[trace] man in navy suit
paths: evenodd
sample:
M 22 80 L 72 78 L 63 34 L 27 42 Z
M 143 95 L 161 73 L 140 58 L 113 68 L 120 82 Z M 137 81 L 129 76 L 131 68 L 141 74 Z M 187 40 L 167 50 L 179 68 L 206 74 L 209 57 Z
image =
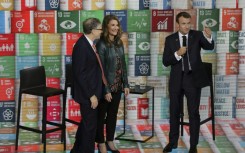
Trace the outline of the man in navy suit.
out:
M 98 102 L 101 97 L 102 93 L 102 71 L 98 59 L 96 55 L 96 50 L 93 46 L 94 40 L 99 39 L 102 32 L 101 23 L 98 19 L 94 18 L 87 18 L 83 23 L 83 27 L 84 35 L 81 36 L 76 43 L 73 49 L 72 58 L 73 83 L 72 88 L 72 95 L 74 100 L 80 104 L 80 108 L 82 119 L 78 127 L 76 135 L 76 139 L 71 153 L 94 153 L 95 145 L 95 141 L 97 122 L 97 110 Z
M 181 104 L 183 101 L 183 96 L 185 95 L 187 99 L 188 112 L 189 116 L 190 129 L 190 148 L 189 153 L 197 153 L 197 146 L 199 137 L 200 123 L 199 105 L 200 105 L 201 88 L 207 86 L 209 83 L 208 77 L 202 64 L 200 52 L 201 48 L 205 49 L 210 50 L 214 48 L 214 43 L 211 36 L 211 30 L 205 26 L 203 31 L 190 30 L 191 18 L 190 14 L 186 12 L 180 12 L 176 17 L 176 21 L 178 28 L 178 32 L 174 33 L 166 38 L 165 45 L 162 62 L 164 66 L 171 66 L 169 85 L 170 107 L 170 123 L 169 142 L 162 151 L 165 152 L 171 152 L 173 148 L 177 148 L 178 143 L 180 122 Z

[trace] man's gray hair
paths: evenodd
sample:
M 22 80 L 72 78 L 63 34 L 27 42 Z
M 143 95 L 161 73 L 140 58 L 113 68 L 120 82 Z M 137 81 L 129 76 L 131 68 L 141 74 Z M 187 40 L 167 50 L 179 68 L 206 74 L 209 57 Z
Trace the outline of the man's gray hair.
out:
M 84 34 L 90 34 L 92 30 L 97 28 L 99 24 L 100 25 L 101 24 L 100 20 L 96 18 L 90 18 L 86 19 L 83 23 L 83 30 Z

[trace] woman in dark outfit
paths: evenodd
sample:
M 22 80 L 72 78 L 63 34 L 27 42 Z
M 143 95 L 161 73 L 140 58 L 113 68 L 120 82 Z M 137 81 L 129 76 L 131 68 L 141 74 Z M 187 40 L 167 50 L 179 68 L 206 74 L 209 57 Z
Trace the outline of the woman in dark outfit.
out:
M 120 23 L 117 17 L 113 15 L 106 15 L 103 21 L 102 28 L 103 34 L 102 32 L 101 38 L 97 44 L 96 47 L 99 53 L 104 70 L 106 79 L 107 79 L 108 85 L 104 87 L 105 94 L 105 98 L 99 102 L 98 109 L 98 121 L 96 141 L 98 144 L 98 148 L 99 152 L 103 153 L 107 153 L 107 150 L 113 153 L 120 153 L 116 148 L 113 143 L 116 125 L 118 109 L 123 89 L 124 89 L 124 94 L 127 95 L 129 94 L 129 87 L 128 83 L 126 66 L 124 54 L 124 49 L 122 40 L 120 39 L 122 32 L 121 28 Z M 106 119 L 106 140 L 105 142 L 104 135 L 104 119 Z

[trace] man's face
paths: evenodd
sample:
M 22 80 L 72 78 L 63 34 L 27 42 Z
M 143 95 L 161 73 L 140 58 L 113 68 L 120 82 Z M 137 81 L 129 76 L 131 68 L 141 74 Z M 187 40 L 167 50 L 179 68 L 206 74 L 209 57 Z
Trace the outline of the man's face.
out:
M 190 29 L 191 25 L 191 18 L 184 18 L 182 15 L 179 19 L 179 23 L 177 23 L 177 27 L 179 28 L 179 32 L 184 35 L 188 33 Z
M 95 39 L 99 39 L 101 35 L 102 31 L 102 25 L 100 25 L 102 24 L 98 25 L 96 29 L 92 29 L 94 30 L 94 33 Z

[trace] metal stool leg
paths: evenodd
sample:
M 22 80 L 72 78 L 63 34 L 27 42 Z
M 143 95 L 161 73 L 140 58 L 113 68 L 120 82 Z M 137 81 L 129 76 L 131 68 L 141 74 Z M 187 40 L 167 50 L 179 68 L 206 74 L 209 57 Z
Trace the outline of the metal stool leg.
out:
M 65 114 L 66 108 L 66 92 L 63 94 L 63 103 L 62 118 L 62 133 L 61 142 L 65 143 L 64 144 L 64 152 L 66 149 L 66 125 L 65 116 L 66 112 Z M 68 90 L 64 90 L 66 91 Z
M 181 136 L 183 136 L 183 132 L 184 122 L 184 99 L 183 101 L 184 96 L 182 96 L 179 103 L 180 105 L 180 122 L 181 132 Z
M 43 152 L 46 153 L 46 136 L 47 132 L 46 131 L 47 117 L 47 97 L 43 97 L 43 113 L 42 128 L 42 141 L 44 146 L 43 147 Z
M 213 78 L 212 76 L 210 88 L 211 98 L 211 113 L 212 117 L 211 115 L 212 125 L 212 132 L 213 140 L 215 140 L 215 123 L 214 108 L 214 101 L 213 86 Z
M 18 146 L 19 132 L 20 120 L 21 106 L 22 93 L 20 92 L 19 92 L 18 107 L 17 120 L 16 135 L 15 150 L 18 150 Z

